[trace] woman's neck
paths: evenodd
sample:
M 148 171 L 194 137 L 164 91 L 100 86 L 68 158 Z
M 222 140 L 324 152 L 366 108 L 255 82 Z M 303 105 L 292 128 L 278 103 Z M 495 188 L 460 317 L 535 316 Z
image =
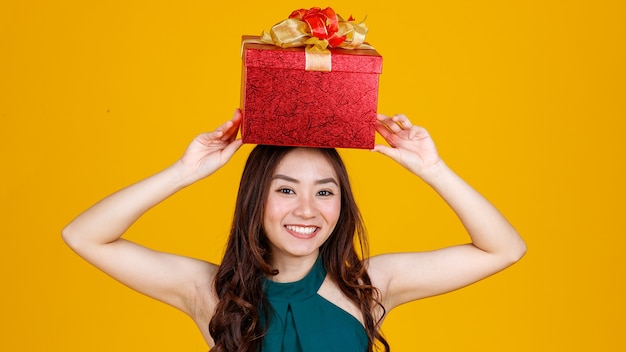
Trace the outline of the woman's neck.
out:
M 310 271 L 318 257 L 319 251 L 310 255 L 302 257 L 298 257 L 275 254 L 272 255 L 272 267 L 278 270 L 279 274 L 267 278 L 272 281 L 282 283 L 295 282 L 305 277 Z

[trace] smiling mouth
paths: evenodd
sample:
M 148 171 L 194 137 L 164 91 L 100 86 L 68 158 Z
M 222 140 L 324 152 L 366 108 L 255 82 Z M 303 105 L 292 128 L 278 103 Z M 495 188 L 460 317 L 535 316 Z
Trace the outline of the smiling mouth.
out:
M 303 226 L 285 225 L 286 229 L 288 230 L 298 237 L 302 237 L 306 238 L 310 237 L 315 233 L 316 233 L 319 228 L 316 226 Z

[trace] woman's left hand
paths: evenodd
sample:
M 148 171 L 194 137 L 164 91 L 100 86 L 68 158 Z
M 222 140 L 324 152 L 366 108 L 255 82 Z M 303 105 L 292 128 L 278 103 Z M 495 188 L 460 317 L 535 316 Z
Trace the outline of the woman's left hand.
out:
M 427 130 L 421 127 L 413 125 L 405 115 L 400 114 L 389 117 L 382 114 L 378 114 L 376 128 L 377 132 L 388 142 L 389 146 L 379 144 L 375 145 L 374 150 L 391 158 L 415 174 L 423 178 L 428 171 L 433 169 L 442 164 L 434 143 Z

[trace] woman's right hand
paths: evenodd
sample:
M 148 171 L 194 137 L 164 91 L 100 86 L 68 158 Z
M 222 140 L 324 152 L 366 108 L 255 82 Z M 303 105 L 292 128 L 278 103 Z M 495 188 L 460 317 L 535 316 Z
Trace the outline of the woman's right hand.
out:
M 193 316 L 203 310 L 191 305 L 205 299 L 205 292 L 200 292 L 198 288 L 210 287 L 217 267 L 207 262 L 186 257 L 152 250 L 120 237 L 141 215 L 173 194 L 181 188 L 205 177 L 216 171 L 230 159 L 243 143 L 237 137 L 242 116 L 240 111 L 236 111 L 232 119 L 224 123 L 212 132 L 201 134 L 192 141 L 181 159 L 166 169 L 118 191 L 98 202 L 78 216 L 63 229 L 63 238 L 70 247 L 88 262 L 122 283 L 148 296 L 171 305 Z M 213 310 L 211 305 L 206 311 Z
M 179 160 L 178 165 L 181 170 L 181 177 L 184 184 L 190 184 L 211 175 L 226 163 L 242 145 L 241 139 L 236 139 L 242 119 L 241 111 L 237 108 L 231 120 L 227 121 L 213 131 L 205 133 L 199 135 L 190 143 L 181 159 Z

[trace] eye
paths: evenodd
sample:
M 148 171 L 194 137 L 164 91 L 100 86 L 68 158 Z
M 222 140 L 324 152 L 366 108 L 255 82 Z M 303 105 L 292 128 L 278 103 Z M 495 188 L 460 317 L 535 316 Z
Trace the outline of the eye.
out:
M 295 193 L 292 189 L 288 188 L 280 188 L 276 191 L 283 194 L 295 194 Z
M 318 195 L 324 197 L 332 196 L 334 193 L 328 190 L 322 190 L 318 192 Z

